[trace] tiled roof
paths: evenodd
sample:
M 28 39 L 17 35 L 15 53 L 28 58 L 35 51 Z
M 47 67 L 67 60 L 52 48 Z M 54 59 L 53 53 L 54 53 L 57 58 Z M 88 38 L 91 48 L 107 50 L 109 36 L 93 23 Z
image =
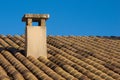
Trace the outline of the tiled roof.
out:
M 111 39 L 99 37 L 95 37 L 67 36 L 49 36 L 47 37 L 47 41 L 48 59 L 45 58 L 41 56 L 37 59 L 31 56 L 26 57 L 21 54 L 24 54 L 24 44 L 25 40 L 24 39 L 24 35 L 22 36 L 9 36 L 11 35 L 6 36 L 0 35 L 0 80 L 120 80 L 120 40 L 115 39 Z

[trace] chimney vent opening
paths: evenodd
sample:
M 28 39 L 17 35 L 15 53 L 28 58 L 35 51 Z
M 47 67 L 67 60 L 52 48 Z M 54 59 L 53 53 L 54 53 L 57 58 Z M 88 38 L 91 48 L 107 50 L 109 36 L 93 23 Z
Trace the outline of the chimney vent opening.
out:
M 37 26 L 40 24 L 37 22 L 32 22 L 32 26 L 36 27 Z

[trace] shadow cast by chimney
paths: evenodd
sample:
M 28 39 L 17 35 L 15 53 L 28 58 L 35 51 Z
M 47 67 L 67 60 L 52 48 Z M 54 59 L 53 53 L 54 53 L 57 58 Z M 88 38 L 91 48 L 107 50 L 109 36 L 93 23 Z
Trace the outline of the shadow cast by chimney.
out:
M 17 52 L 20 52 L 22 55 L 27 56 L 25 54 L 25 50 L 20 50 L 13 47 L 9 47 L 11 48 L 7 48 L 7 51 L 11 52 L 14 56 Z
M 0 47 L 0 52 L 1 52 L 6 49 L 2 47 Z

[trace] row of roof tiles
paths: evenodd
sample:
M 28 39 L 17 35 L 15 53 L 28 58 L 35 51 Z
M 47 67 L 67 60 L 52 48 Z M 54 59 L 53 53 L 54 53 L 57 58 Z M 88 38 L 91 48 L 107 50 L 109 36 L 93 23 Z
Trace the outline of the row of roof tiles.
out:
M 63 36 L 49 36 L 47 37 L 47 41 L 48 59 L 45 58 L 41 56 L 37 59 L 31 56 L 26 57 L 21 54 L 24 54 L 24 50 L 25 44 L 24 45 L 25 39 L 24 41 L 25 36 L 9 36 L 11 35 L 6 36 L 0 35 L 0 80 L 48 80 L 120 80 L 120 40 L 115 40 L 103 38 L 93 37 L 67 36 L 61 37 Z

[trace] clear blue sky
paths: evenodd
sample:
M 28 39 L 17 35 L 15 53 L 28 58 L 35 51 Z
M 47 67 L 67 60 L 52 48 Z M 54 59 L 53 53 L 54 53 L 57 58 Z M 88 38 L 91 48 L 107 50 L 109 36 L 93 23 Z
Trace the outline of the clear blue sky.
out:
M 50 14 L 50 19 L 47 20 L 47 34 L 52 35 L 88 35 L 113 36 L 120 36 L 120 0 L 1 0 L 0 3 L 0 34 L 4 34 L 5 35 L 10 34 L 14 35 L 15 34 L 24 34 L 25 27 L 25 23 L 21 21 L 22 17 L 25 13 L 42 13 L 40 14 L 46 13 Z

